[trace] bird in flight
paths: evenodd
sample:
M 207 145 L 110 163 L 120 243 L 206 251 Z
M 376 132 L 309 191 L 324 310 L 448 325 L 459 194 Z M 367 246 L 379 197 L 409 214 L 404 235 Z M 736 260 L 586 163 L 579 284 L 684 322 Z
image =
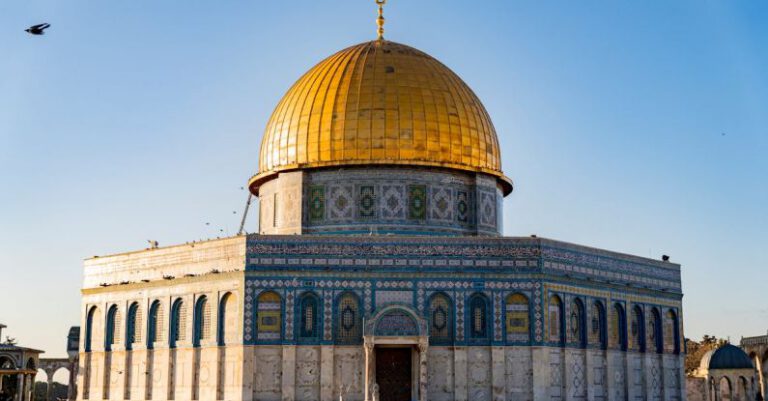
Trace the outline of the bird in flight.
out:
M 44 30 L 50 27 L 50 24 L 46 23 L 42 23 L 44 24 L 40 24 L 34 25 L 24 30 L 27 32 L 33 35 L 42 35 L 44 34 Z

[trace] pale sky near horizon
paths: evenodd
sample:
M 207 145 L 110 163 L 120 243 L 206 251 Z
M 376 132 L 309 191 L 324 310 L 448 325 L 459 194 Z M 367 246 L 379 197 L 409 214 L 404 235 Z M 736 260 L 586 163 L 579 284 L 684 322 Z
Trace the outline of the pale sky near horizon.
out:
M 666 254 L 683 267 L 685 335 L 694 339 L 708 333 L 738 341 L 740 336 L 766 334 L 768 322 L 768 88 L 768 2 L 711 0 L 583 2 L 388 0 L 386 38 L 424 50 L 454 70 L 474 89 L 490 113 L 500 138 L 504 172 L 515 181 L 515 192 L 505 200 L 505 235 L 540 236 L 653 258 Z M 315 63 L 346 46 L 375 38 L 374 0 L 304 1 L 167 1 L 5 0 L 0 3 L 0 322 L 10 326 L 4 332 L 26 346 L 43 349 L 48 357 L 64 356 L 67 328 L 80 323 L 80 292 L 83 258 L 144 248 L 149 238 L 166 245 L 235 233 L 246 195 L 240 188 L 256 170 L 261 134 L 271 111 L 287 88 Z M 40 21 L 53 24 L 45 36 L 33 37 L 22 30 Z M 252 232 L 258 223 L 251 217 L 247 225 Z

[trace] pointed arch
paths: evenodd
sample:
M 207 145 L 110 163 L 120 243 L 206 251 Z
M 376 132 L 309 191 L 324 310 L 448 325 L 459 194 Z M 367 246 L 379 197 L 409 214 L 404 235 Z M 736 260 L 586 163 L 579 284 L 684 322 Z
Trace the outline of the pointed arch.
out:
M 451 298 L 446 294 L 442 292 L 438 292 L 429 297 L 429 306 L 427 319 L 429 323 L 429 338 L 430 344 L 437 345 L 448 345 L 452 344 L 454 339 L 453 320 L 453 308 Z
M 104 347 L 105 351 L 111 351 L 113 345 L 119 342 L 120 338 L 120 319 L 118 306 L 113 304 L 108 310 L 106 324 L 105 338 L 105 342 Z
M 234 343 L 237 341 L 237 320 L 238 315 L 237 310 L 237 302 L 236 295 L 231 292 L 226 292 L 221 298 L 219 302 L 219 311 L 217 329 L 217 343 L 221 346 Z
M 548 340 L 551 342 L 563 345 L 565 341 L 563 304 L 561 298 L 557 295 L 551 295 L 548 301 L 548 323 L 549 333 Z
M 147 339 L 147 349 L 154 349 L 154 343 L 163 341 L 164 337 L 164 322 L 165 318 L 164 313 L 163 306 L 160 300 L 156 300 L 151 303 L 148 320 Z
M 211 311 L 207 296 L 201 295 L 196 299 L 193 320 L 193 347 L 200 347 L 202 341 L 208 340 L 210 337 L 211 315 Z
M 314 292 L 308 291 L 301 295 L 297 304 L 296 319 L 298 320 L 295 325 L 298 329 L 296 334 L 299 341 L 312 341 L 319 340 L 320 336 L 320 327 L 322 323 L 320 307 L 320 298 Z
M 630 350 L 634 351 L 645 352 L 645 322 L 643 310 L 640 305 L 636 305 L 631 309 L 629 335 L 630 340 L 629 345 Z
M 488 299 L 483 293 L 476 293 L 470 296 L 468 304 L 469 306 L 469 311 L 468 315 L 469 319 L 469 340 L 476 343 L 486 343 L 490 341 L 489 314 L 489 304 Z
M 525 295 L 521 293 L 514 293 L 507 296 L 505 303 L 505 319 L 506 339 L 508 343 L 530 343 L 530 309 L 529 298 Z
M 569 326 L 570 330 L 569 335 L 569 342 L 577 344 L 581 348 L 586 348 L 587 343 L 586 328 L 586 312 L 584 303 L 579 297 L 574 297 L 571 303 L 571 307 L 569 319 Z
M 660 354 L 664 352 L 663 333 L 661 315 L 657 307 L 653 307 L 649 317 L 647 331 L 647 345 L 652 348 L 655 352 Z
M 607 349 L 607 334 L 606 313 L 604 304 L 600 300 L 596 300 L 592 303 L 589 315 L 590 316 L 589 339 L 589 344 L 598 345 L 600 349 Z
M 91 352 L 93 348 L 94 342 L 94 338 L 97 337 L 99 328 L 97 327 L 100 319 L 100 315 L 98 307 L 94 305 L 88 311 L 86 317 L 86 324 L 84 342 L 84 348 L 85 352 Z
M 664 318 L 664 344 L 665 352 L 667 353 L 680 354 L 680 341 L 678 320 L 677 315 L 674 310 L 670 308 L 667 311 Z
M 618 349 L 623 351 L 627 351 L 627 332 L 626 313 L 622 303 L 616 302 L 613 306 L 611 313 L 610 332 L 611 334 L 609 344 L 612 349 Z
M 187 310 L 186 305 L 181 298 L 177 298 L 173 303 L 171 309 L 171 314 L 169 338 L 169 348 L 175 348 L 178 342 L 186 340 L 186 330 Z
M 142 319 L 141 310 L 138 302 L 134 302 L 129 305 L 126 322 L 126 327 L 125 346 L 126 350 L 132 350 L 133 344 L 136 343 L 141 342 L 141 337 Z
M 359 344 L 362 340 L 362 317 L 360 311 L 360 301 L 358 296 L 353 292 L 348 291 L 339 295 L 336 300 L 336 343 L 341 344 Z
M 281 339 L 282 331 L 282 322 L 283 310 L 282 299 L 280 295 L 273 291 L 265 291 L 260 294 L 257 299 L 257 315 L 256 319 L 257 323 L 257 340 L 262 341 L 273 342 Z

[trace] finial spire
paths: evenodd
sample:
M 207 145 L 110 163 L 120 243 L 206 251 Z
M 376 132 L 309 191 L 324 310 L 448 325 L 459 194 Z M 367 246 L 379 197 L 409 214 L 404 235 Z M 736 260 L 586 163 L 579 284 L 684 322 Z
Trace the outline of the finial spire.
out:
M 378 6 L 378 16 L 376 21 L 378 27 L 377 32 L 378 36 L 378 40 L 383 40 L 384 29 L 383 27 L 385 22 L 385 18 L 383 16 L 383 7 L 386 3 L 386 0 L 374 0 Z

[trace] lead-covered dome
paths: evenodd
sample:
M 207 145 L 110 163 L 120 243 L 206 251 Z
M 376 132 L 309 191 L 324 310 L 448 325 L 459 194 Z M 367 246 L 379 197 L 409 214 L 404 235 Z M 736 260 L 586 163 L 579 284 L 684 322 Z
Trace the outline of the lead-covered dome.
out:
M 754 366 L 748 355 L 740 348 L 728 343 L 714 350 L 708 351 L 702 358 L 700 368 L 715 369 L 753 369 Z
M 506 195 L 512 191 L 512 183 L 501 171 L 500 152 L 497 135 L 487 111 L 474 93 L 454 72 L 434 58 L 412 47 L 385 40 L 375 40 L 350 47 L 330 56 L 305 73 L 289 90 L 278 104 L 267 125 L 260 149 L 259 173 L 248 182 L 252 192 L 258 194 L 260 185 L 282 171 L 314 168 L 371 165 L 440 167 L 487 174 L 495 177 Z

